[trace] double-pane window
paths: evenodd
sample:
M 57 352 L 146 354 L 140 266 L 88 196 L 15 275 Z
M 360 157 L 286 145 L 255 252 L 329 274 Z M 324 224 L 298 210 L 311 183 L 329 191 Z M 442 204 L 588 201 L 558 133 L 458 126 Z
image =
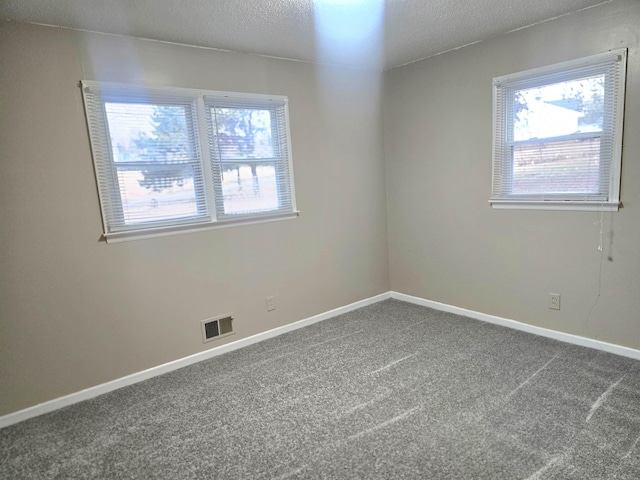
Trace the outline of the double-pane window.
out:
M 285 97 L 225 93 L 185 89 L 145 88 L 129 85 L 84 81 L 83 91 L 103 217 L 105 236 L 109 241 L 202 228 L 232 223 L 287 218 L 296 214 L 289 140 L 287 101 Z

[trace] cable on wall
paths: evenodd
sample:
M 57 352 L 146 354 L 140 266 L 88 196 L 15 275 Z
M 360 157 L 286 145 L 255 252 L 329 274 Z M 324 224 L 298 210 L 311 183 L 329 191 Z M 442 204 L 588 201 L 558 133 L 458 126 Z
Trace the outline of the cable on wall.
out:
M 599 225 L 599 243 L 597 249 L 600 253 L 598 272 L 598 288 L 596 297 L 588 313 L 586 321 L 586 327 L 589 337 L 596 339 L 596 336 L 591 332 L 590 325 L 590 321 L 592 313 L 601 296 L 602 278 L 602 270 L 604 254 L 603 243 L 603 206 L 597 211 L 598 217 L 594 225 Z M 611 256 L 607 258 L 611 260 Z

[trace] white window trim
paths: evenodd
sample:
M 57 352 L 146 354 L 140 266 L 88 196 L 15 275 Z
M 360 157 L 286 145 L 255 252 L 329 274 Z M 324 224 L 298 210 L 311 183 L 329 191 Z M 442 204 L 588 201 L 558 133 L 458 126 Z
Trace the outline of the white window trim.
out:
M 128 241 L 170 236 L 185 233 L 213 230 L 224 228 L 255 225 L 260 224 L 293 219 L 300 216 L 300 212 L 296 210 L 291 213 L 273 215 L 233 220 L 215 221 L 159 227 L 160 228 L 153 228 L 110 233 L 103 235 L 107 243 L 118 243 Z
M 493 143 L 492 196 L 489 201 L 493 208 L 502 209 L 574 210 L 603 211 L 618 211 L 621 204 L 620 197 L 620 188 L 626 73 L 627 49 L 623 48 L 591 56 L 494 78 L 493 83 Z M 539 77 L 541 82 L 547 77 L 557 76 L 559 81 L 569 78 L 582 68 L 616 62 L 619 79 L 616 101 L 613 106 L 614 111 L 612 151 L 608 190 L 609 198 L 605 200 L 589 199 L 582 199 L 577 195 L 566 196 L 549 194 L 544 198 L 531 198 L 536 196 L 516 195 L 499 196 L 495 193 L 496 169 L 505 164 L 503 156 L 505 137 L 504 131 L 505 125 L 506 105 L 499 105 L 502 92 L 508 87 L 525 85 L 529 83 L 537 84 L 534 80 Z
M 103 237 L 107 243 L 114 243 L 173 235 L 177 234 L 286 220 L 298 217 L 300 212 L 296 209 L 295 190 L 291 150 L 291 140 L 287 96 L 205 90 L 174 87 L 144 86 L 140 85 L 83 80 L 80 82 L 88 123 L 90 122 L 87 98 L 91 90 L 106 91 L 113 95 L 119 91 L 129 96 L 173 95 L 192 99 L 195 105 L 195 114 L 197 118 L 196 128 L 199 139 L 198 144 L 204 177 L 205 191 L 208 201 L 209 210 L 205 216 L 163 222 L 159 225 L 147 226 L 142 225 L 120 230 L 112 230 L 108 224 L 108 216 L 105 210 L 106 203 L 120 200 L 107 199 L 108 193 L 100 189 L 101 176 L 100 171 L 105 168 L 103 164 L 114 160 L 102 158 L 105 154 L 95 147 L 104 140 L 96 137 L 95 129 L 88 125 L 91 149 L 98 188 L 103 225 Z M 273 102 L 282 105 L 285 111 L 287 159 L 291 210 L 261 212 L 234 217 L 229 215 L 219 219 L 220 206 L 215 205 L 213 201 L 215 196 L 209 144 L 205 105 L 212 98 L 241 100 L 251 106 L 254 99 L 256 104 Z

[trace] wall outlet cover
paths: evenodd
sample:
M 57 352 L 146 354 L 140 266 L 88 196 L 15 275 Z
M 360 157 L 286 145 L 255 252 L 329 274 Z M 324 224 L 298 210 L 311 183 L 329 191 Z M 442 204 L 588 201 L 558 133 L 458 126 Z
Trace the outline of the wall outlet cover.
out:
M 560 303 L 561 295 L 559 294 L 550 293 L 549 304 L 549 309 L 560 310 Z

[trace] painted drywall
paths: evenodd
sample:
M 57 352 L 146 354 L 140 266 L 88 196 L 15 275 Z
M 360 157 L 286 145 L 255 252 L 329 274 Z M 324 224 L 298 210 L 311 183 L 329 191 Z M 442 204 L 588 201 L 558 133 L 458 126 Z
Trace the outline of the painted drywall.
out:
M 389 290 L 387 263 L 385 193 L 379 72 L 325 68 L 303 63 L 33 25 L 8 22 L 0 24 L 0 315 L 0 415 L 11 412 L 339 307 Z M 293 158 L 299 219 L 112 244 L 101 241 L 101 218 L 79 83 L 81 79 L 127 82 L 217 90 L 285 95 L 289 96 Z M 233 311 L 235 335 L 204 345 L 201 340 L 200 320 Z M 267 313 L 264 297 L 274 295 L 277 310 Z
M 386 72 L 384 101 L 385 157 L 387 169 L 390 280 L 392 290 L 463 308 L 638 349 L 640 344 L 640 162 L 640 54 L 640 2 L 620 0 Z M 621 193 L 624 206 L 619 212 L 602 214 L 602 253 L 597 249 L 601 241 L 599 212 L 500 210 L 490 208 L 492 141 L 492 78 L 499 76 L 624 47 L 629 48 Z M 548 310 L 549 292 L 561 294 L 561 311 Z

